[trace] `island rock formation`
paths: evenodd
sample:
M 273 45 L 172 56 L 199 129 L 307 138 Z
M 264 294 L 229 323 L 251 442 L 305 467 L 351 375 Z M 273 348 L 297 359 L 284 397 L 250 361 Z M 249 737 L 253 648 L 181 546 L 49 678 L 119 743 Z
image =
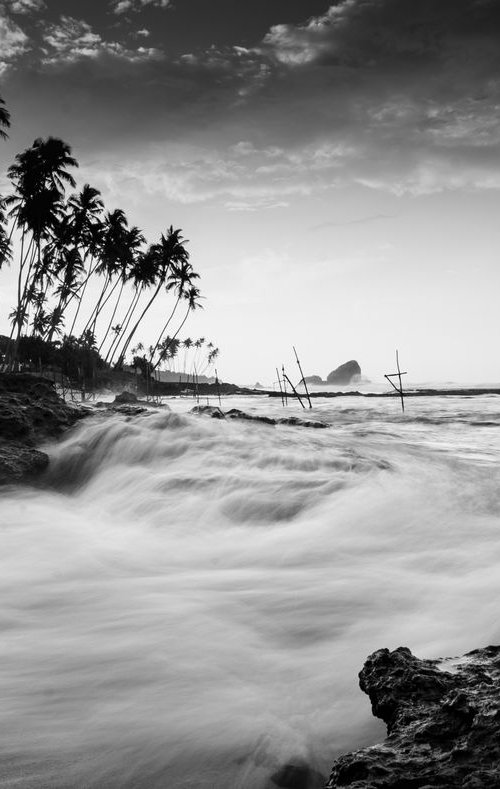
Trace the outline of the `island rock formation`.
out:
M 386 722 L 388 736 L 383 744 L 370 747 L 345 755 L 336 760 L 326 788 L 347 787 L 354 789 L 496 789 L 500 786 L 500 708 L 498 702 L 500 691 L 500 646 L 490 646 L 467 653 L 464 657 L 438 660 L 417 659 L 406 646 L 394 650 L 380 649 L 369 657 L 359 675 L 361 688 L 370 698 L 373 714 Z
M 327 377 L 327 383 L 341 385 L 349 384 L 359 379 L 361 375 L 361 368 L 357 361 L 351 360 L 341 365 L 331 372 Z

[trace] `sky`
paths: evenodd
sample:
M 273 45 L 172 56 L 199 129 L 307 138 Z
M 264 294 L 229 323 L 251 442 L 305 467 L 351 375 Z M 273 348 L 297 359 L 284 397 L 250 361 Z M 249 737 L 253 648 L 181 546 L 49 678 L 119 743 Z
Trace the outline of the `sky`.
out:
M 208 337 L 220 348 L 219 377 L 242 384 L 271 383 L 277 364 L 293 369 L 292 344 L 298 348 L 305 374 L 325 376 L 342 362 L 356 358 L 366 376 L 376 381 L 393 370 L 396 347 L 411 381 L 500 382 L 499 326 L 500 182 L 500 1 L 488 0 L 176 0 L 5 0 L 0 3 L 0 92 L 13 118 L 8 142 L 0 142 L 0 189 L 9 191 L 5 173 L 14 156 L 40 137 L 54 135 L 68 142 L 80 164 L 76 179 L 100 189 L 108 211 L 120 206 L 152 243 L 171 225 L 183 229 L 204 301 L 185 326 L 186 335 Z M 0 331 L 7 331 L 6 314 L 14 304 L 15 267 L 0 273 Z M 165 309 L 159 305 L 138 334 L 145 345 L 154 341 Z

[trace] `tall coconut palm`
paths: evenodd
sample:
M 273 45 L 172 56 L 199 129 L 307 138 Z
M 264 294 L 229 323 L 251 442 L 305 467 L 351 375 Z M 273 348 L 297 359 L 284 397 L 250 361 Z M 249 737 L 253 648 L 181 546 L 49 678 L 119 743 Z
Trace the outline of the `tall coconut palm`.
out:
M 172 226 L 168 229 L 166 237 L 163 233 L 159 242 L 150 246 L 146 253 L 140 258 L 140 275 L 142 283 L 146 286 L 154 287 L 154 292 L 144 308 L 120 349 L 120 354 L 116 366 L 121 367 L 128 348 L 139 325 L 163 287 L 169 290 L 173 285 L 174 274 L 177 268 L 188 261 L 189 254 L 184 245 L 186 241 L 182 238 L 180 229 L 174 230 Z
M 169 284 L 177 294 L 177 298 L 164 326 L 162 328 L 159 334 L 151 356 L 150 361 L 152 360 L 162 340 L 162 339 L 176 312 L 180 302 L 185 296 L 188 289 L 192 284 L 194 279 L 199 279 L 199 275 L 193 270 L 191 264 L 186 260 L 176 267 L 171 276 Z
M 77 162 L 71 155 L 71 147 L 58 138 L 49 137 L 46 141 L 38 137 L 31 147 L 16 156 L 14 164 L 9 168 L 8 174 L 14 186 L 14 194 L 5 201 L 11 205 L 15 223 L 21 233 L 21 254 L 18 279 L 18 303 L 13 328 L 17 327 L 17 335 L 14 350 L 15 358 L 29 303 L 29 295 L 33 288 L 33 283 L 39 281 L 43 273 L 42 243 L 48 240 L 61 215 L 65 184 L 75 185 L 75 181 L 66 168 L 78 166 Z M 25 238 L 30 236 L 31 240 L 25 246 Z
M 5 108 L 5 101 L 0 96 L 0 137 L 4 139 L 8 137 L 6 130 L 10 127 L 10 115 L 9 111 Z
M 121 285 L 115 305 L 102 341 L 98 349 L 99 353 L 106 341 L 118 308 L 126 282 L 133 276 L 133 272 L 141 253 L 141 249 L 146 239 L 138 227 L 134 226 L 125 231 L 123 239 L 123 248 L 120 260 L 121 269 L 120 273 Z
M 188 301 L 188 306 L 182 321 L 170 341 L 170 343 L 177 341 L 177 337 L 184 325 L 191 311 L 201 307 L 200 298 L 200 293 L 198 288 L 192 285 L 184 294 L 184 299 Z M 160 362 L 160 358 L 152 367 L 152 371 L 154 372 Z M 168 351 L 168 343 L 166 348 Z
M 99 261 L 95 268 L 96 274 L 104 276 L 104 284 L 97 302 L 83 330 L 84 332 L 89 329 L 94 333 L 99 316 L 120 281 L 119 275 L 121 274 L 124 265 L 123 261 L 128 255 L 126 243 L 126 237 L 128 222 L 124 212 L 120 208 L 107 213 L 104 220 L 101 240 L 98 252 Z M 112 284 L 114 278 L 116 281 Z

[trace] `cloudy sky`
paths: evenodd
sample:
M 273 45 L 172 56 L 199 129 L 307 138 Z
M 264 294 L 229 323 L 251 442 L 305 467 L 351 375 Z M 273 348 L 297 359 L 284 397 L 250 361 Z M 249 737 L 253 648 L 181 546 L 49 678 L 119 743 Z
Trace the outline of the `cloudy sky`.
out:
M 108 210 L 120 206 L 153 242 L 170 224 L 183 229 L 206 302 L 187 327 L 190 336 L 205 335 L 221 348 L 219 371 L 224 379 L 242 383 L 271 382 L 276 364 L 292 364 L 291 344 L 298 346 L 306 373 L 324 375 L 346 359 L 357 358 L 365 374 L 376 380 L 392 370 L 396 346 L 411 380 L 500 381 L 499 327 L 500 257 L 500 1 L 490 0 L 250 0 L 2 0 L 0 15 L 0 91 L 13 117 L 9 141 L 0 145 L 3 174 L 14 156 L 38 136 L 55 135 L 69 142 L 79 163 L 78 183 L 88 182 L 102 191 Z M 1 272 L 1 312 L 12 305 L 13 274 Z M 150 343 L 162 316 L 155 312 L 140 338 Z

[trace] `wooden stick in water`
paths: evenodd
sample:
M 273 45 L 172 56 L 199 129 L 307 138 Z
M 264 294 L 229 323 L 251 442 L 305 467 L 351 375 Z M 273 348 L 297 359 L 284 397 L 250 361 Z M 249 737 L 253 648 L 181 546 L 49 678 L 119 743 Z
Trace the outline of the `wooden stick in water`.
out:
M 404 403 L 404 392 L 402 382 L 402 376 L 407 374 L 407 372 L 401 372 L 399 364 L 398 350 L 396 350 L 397 373 L 384 375 L 396 392 L 400 395 L 401 399 L 401 403 L 403 414 L 405 410 Z M 399 382 L 399 387 L 395 385 L 391 378 L 398 378 Z
M 285 404 L 282 387 L 281 383 L 281 380 L 279 374 L 278 368 L 276 366 L 276 371 L 280 392 L 282 403 L 283 408 Z
M 284 365 L 282 365 L 283 386 L 284 394 L 284 401 L 286 406 L 288 403 L 288 397 L 285 380 L 286 380 L 285 370 L 284 369 Z
M 312 408 L 311 399 L 309 394 L 307 385 L 300 363 L 295 346 L 292 346 L 296 359 L 299 370 L 301 377 L 301 381 L 304 385 L 309 405 L 309 408 Z
M 305 409 L 306 407 L 303 402 L 299 394 L 288 377 L 284 374 L 285 379 L 289 384 L 296 397 L 297 397 L 302 407 Z

